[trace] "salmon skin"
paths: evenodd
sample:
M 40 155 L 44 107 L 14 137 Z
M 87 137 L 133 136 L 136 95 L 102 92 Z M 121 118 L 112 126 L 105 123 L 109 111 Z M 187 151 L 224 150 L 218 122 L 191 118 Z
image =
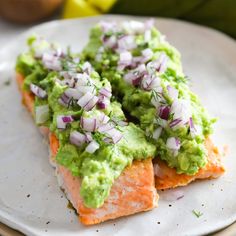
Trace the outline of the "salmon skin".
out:
M 49 140 L 51 157 L 50 158 L 51 162 L 56 168 L 56 174 L 60 187 L 63 188 L 65 193 L 75 209 L 78 212 L 80 221 L 85 225 L 91 225 L 103 222 L 108 220 L 141 212 L 150 210 L 157 206 L 158 196 L 155 188 L 153 166 L 151 158 L 143 161 L 134 161 L 131 166 L 127 167 L 114 183 L 109 196 L 102 207 L 96 209 L 88 208 L 84 205 L 83 200 L 80 195 L 80 189 L 81 183 L 80 178 L 73 176 L 69 170 L 55 162 L 55 157 L 59 146 L 59 142 L 57 138 L 53 133 L 49 133 Z M 25 91 L 22 89 L 24 77 L 17 73 L 16 79 L 22 95 L 22 99 L 23 103 L 31 113 L 33 113 L 34 101 L 34 96 L 29 92 Z
M 200 179 L 208 179 L 217 178 L 222 175 L 225 171 L 225 169 L 223 165 L 221 160 L 221 156 L 217 147 L 215 147 L 211 139 L 207 138 L 205 143 L 208 154 L 207 159 L 208 161 L 205 167 L 200 169 L 195 175 L 177 174 L 175 170 L 175 169 L 168 167 L 168 165 L 163 161 L 159 159 L 154 159 L 155 184 L 156 188 L 160 190 L 163 189 L 174 188 L 180 186 L 184 186 L 195 180 Z

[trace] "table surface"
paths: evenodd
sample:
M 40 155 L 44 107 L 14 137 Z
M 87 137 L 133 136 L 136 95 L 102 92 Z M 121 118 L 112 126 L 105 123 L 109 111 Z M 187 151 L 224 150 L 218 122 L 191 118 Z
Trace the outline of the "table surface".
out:
M 5 47 L 3 46 L 12 40 L 14 40 L 14 37 L 28 29 L 34 25 L 19 25 L 10 23 L 5 21 L 0 18 L 0 49 Z M 236 235 L 236 223 L 234 223 L 226 228 L 214 234 L 211 235 L 214 236 L 232 236 Z M 16 231 L 1 223 L 0 224 L 0 235 L 7 236 L 21 236 L 22 234 L 20 232 Z M 55 19 L 55 18 L 56 17 L 52 18 Z

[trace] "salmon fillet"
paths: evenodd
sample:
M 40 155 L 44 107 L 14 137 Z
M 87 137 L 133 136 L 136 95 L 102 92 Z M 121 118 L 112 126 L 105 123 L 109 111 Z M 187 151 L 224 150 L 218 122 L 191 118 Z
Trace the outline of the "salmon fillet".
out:
M 154 160 L 155 183 L 156 188 L 159 189 L 165 189 L 172 188 L 180 186 L 184 186 L 195 180 L 200 179 L 209 179 L 216 178 L 222 175 L 225 171 L 225 169 L 223 165 L 222 166 L 221 157 L 218 148 L 214 146 L 214 145 L 211 139 L 207 138 L 205 143 L 207 151 L 208 151 L 208 155 L 207 157 L 208 161 L 205 167 L 200 169 L 197 174 L 190 176 L 191 175 L 181 174 L 177 174 L 175 169 L 173 168 L 168 167 L 168 165 L 163 161 L 159 159 L 160 158 Z
M 84 205 L 83 200 L 80 196 L 80 187 L 81 183 L 80 178 L 72 176 L 71 172 L 63 166 L 56 164 L 55 159 L 56 154 L 59 147 L 59 142 L 56 136 L 52 133 L 49 133 L 49 139 L 51 156 L 50 159 L 56 167 L 56 174 L 58 178 L 59 185 L 63 188 L 68 198 L 78 213 L 81 222 L 86 225 L 96 224 L 107 220 L 129 215 L 140 212 L 150 210 L 157 206 L 158 196 L 154 184 L 154 175 L 152 161 L 153 160 L 149 159 L 142 161 L 134 161 L 131 166 L 127 167 L 113 185 L 109 196 L 102 207 L 96 209 L 88 208 Z M 34 96 L 29 92 L 23 90 L 22 88 L 24 77 L 17 73 L 17 82 L 21 92 L 24 105 L 25 105 L 32 114 L 33 111 Z

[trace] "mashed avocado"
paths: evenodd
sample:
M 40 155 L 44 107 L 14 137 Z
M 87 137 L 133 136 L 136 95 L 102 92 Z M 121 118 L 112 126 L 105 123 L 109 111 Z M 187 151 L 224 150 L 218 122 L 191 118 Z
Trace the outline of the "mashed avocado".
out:
M 21 54 L 17 59 L 16 70 L 25 76 L 24 85 L 24 90 L 31 90 L 35 95 L 35 118 L 38 125 L 48 126 L 53 133 L 55 133 L 60 142 L 60 146 L 56 158 L 57 163 L 69 169 L 74 176 L 78 176 L 82 179 L 80 193 L 87 207 L 96 208 L 101 207 L 108 196 L 113 183 L 121 174 L 125 167 L 131 164 L 134 159 L 139 160 L 154 157 L 156 150 L 156 146 L 147 141 L 144 131 L 132 123 L 127 123 L 120 104 L 111 95 L 111 87 L 109 81 L 101 78 L 93 69 L 89 63 L 80 61 L 76 55 L 62 53 L 56 45 L 47 43 L 44 39 L 30 38 L 29 43 L 30 48 L 29 52 Z
M 172 47 L 150 22 L 143 23 L 130 21 L 121 24 L 101 22 L 91 30 L 89 43 L 83 50 L 84 59 L 90 60 L 97 71 L 111 82 L 114 94 L 121 103 L 127 115 L 143 129 L 151 143 L 157 147 L 156 151 L 156 155 L 167 162 L 169 166 L 175 168 L 179 174 L 184 173 L 190 175 L 196 174 L 198 170 L 206 164 L 207 160 L 206 158 L 207 154 L 204 143 L 206 138 L 212 131 L 212 124 L 216 119 L 211 119 L 195 94 L 191 92 L 188 86 L 188 78 L 184 76 L 179 53 L 174 47 Z

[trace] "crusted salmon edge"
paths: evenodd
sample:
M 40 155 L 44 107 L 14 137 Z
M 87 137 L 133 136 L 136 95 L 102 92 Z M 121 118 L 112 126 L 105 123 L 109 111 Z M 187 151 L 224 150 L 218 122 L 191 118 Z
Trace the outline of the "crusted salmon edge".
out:
M 52 154 L 50 146 L 49 139 L 50 132 L 49 131 L 47 135 L 43 129 L 46 128 L 42 126 L 38 128 L 40 132 L 43 136 L 45 140 L 45 142 L 48 146 L 49 150 L 49 161 L 51 165 L 55 170 L 55 176 L 56 176 L 59 187 L 63 190 L 65 195 L 68 200 L 73 206 L 78 214 L 79 214 L 77 208 L 73 202 L 70 196 L 70 194 L 67 190 L 66 186 L 63 185 L 62 177 L 58 174 L 57 170 L 58 166 L 52 158 Z M 132 212 L 127 214 L 121 215 L 117 217 L 113 217 L 108 219 L 95 221 L 90 223 L 83 222 L 83 221 L 80 216 L 78 216 L 81 222 L 86 225 L 92 225 L 100 223 L 125 216 L 132 215 L 140 212 L 152 210 L 152 209 L 157 207 L 158 205 L 158 201 L 159 197 L 156 191 L 155 184 L 155 178 L 153 174 L 153 189 L 152 194 L 153 192 L 152 202 L 152 206 L 148 208 L 140 210 L 136 212 Z M 16 71 L 16 75 L 15 75 L 18 88 L 21 94 L 22 104 L 25 106 L 32 116 L 34 116 L 32 107 L 28 107 L 24 99 L 22 87 L 22 85 L 19 78 L 25 79 L 24 78 L 24 76 L 20 74 L 20 73 Z M 27 96 L 32 96 L 29 92 Z

